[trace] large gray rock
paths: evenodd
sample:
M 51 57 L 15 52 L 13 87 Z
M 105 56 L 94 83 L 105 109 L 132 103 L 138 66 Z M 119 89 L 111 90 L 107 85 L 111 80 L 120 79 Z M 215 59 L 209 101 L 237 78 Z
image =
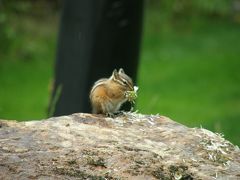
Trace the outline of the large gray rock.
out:
M 52 118 L 41 121 L 35 121 L 21 122 L 0 120 L 0 179 L 77 179 L 205 179 L 240 179 L 240 150 L 229 142 L 219 135 L 204 129 L 194 128 L 189 128 L 173 121 L 166 117 L 156 115 L 144 115 L 133 113 L 126 113 L 120 116 L 113 118 L 107 118 L 103 116 L 79 113 L 67 116 Z

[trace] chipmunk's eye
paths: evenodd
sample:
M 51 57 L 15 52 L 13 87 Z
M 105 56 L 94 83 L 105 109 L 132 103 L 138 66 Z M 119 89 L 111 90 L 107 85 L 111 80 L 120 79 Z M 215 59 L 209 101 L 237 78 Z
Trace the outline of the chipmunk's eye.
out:
M 125 80 L 123 80 L 124 85 L 127 85 L 127 81 Z

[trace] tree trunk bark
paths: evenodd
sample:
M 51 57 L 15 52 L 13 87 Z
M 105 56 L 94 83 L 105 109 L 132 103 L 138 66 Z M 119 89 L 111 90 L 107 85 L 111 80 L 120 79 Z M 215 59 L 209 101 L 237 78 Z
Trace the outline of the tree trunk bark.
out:
M 57 56 L 55 70 L 55 78 L 52 99 L 50 105 L 50 116 L 56 116 L 69 114 L 77 112 L 91 112 L 89 100 L 89 92 L 95 81 L 101 78 L 109 77 L 114 69 L 124 68 L 125 72 L 136 81 L 136 77 L 138 64 L 140 44 L 140 40 L 142 28 L 143 0 L 103 0 L 99 1 L 93 0 L 77 0 L 73 1 L 65 0 L 63 6 L 59 36 Z

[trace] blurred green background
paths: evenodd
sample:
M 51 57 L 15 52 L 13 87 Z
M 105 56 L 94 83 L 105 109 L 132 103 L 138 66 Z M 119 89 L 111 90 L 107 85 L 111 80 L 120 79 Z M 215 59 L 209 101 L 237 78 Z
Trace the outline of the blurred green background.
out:
M 145 13 L 141 57 L 138 82 L 139 90 L 139 96 L 136 109 L 141 113 L 156 114 L 164 115 L 191 127 L 203 127 L 213 131 L 223 133 L 225 137 L 235 144 L 240 145 L 240 57 L 240 0 L 151 0 L 147 0 L 145 4 Z M 48 1 L 14 0 L 0 0 L 0 119 L 30 120 L 46 118 L 46 114 L 51 90 L 51 85 L 55 55 L 61 4 L 59 0 Z

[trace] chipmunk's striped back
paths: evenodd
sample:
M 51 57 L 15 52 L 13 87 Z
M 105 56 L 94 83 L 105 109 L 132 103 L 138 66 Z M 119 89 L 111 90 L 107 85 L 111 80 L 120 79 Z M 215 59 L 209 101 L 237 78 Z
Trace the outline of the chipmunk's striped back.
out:
M 94 84 L 91 90 L 90 94 L 91 96 L 92 92 L 96 89 L 95 88 L 101 85 L 105 84 L 108 79 L 107 78 L 104 78 L 100 79 L 94 83 Z

